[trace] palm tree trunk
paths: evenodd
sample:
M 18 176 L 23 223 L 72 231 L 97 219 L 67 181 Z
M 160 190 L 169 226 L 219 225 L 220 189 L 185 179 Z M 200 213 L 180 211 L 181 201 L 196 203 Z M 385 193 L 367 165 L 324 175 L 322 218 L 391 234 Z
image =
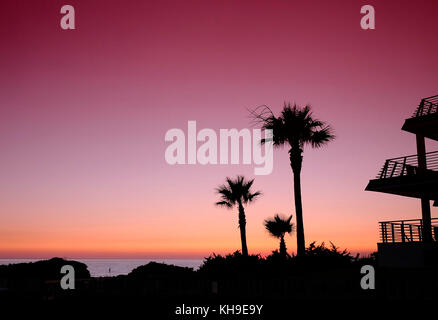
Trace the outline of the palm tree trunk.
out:
M 246 238 L 246 219 L 243 205 L 240 202 L 239 204 L 239 224 L 241 240 L 242 248 L 242 255 L 244 256 L 248 256 L 248 252 Z
M 304 234 L 303 215 L 301 193 L 301 176 L 300 178 L 302 163 L 302 151 L 300 147 L 290 148 L 290 164 L 293 172 L 294 180 L 294 195 L 296 219 L 297 241 L 297 255 L 302 257 L 305 253 L 305 239 Z
M 284 238 L 284 234 L 282 237 L 281 235 L 280 242 L 280 254 L 281 256 L 286 257 L 287 253 L 286 246 Z

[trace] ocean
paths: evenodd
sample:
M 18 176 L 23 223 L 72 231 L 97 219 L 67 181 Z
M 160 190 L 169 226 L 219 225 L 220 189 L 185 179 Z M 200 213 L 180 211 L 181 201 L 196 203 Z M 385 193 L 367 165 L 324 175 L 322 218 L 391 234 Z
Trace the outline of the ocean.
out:
M 144 265 L 152 261 L 173 265 L 193 268 L 195 270 L 199 268 L 203 261 L 202 259 L 68 259 L 81 262 L 87 265 L 88 269 L 92 277 L 104 277 L 122 275 L 126 275 L 135 268 L 139 266 Z M 33 262 L 39 261 L 43 259 L 0 259 L 0 265 Z

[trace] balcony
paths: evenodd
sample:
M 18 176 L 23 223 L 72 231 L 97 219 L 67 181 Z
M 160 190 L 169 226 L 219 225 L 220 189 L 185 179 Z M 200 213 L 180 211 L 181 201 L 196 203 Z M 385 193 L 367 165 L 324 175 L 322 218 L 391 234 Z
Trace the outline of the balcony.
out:
M 421 170 L 418 165 L 418 155 L 413 155 L 390 159 L 386 160 L 382 168 L 379 172 L 375 179 L 370 180 L 365 190 L 380 192 L 404 196 L 416 198 L 425 198 L 438 201 L 438 151 L 426 153 L 426 170 Z
M 430 115 L 437 113 L 438 113 L 438 95 L 422 99 L 420 104 L 419 106 L 412 116 L 412 118 L 425 116 Z
M 380 240 L 378 244 L 378 263 L 380 267 L 403 268 L 409 268 L 438 267 L 438 218 L 431 218 L 432 241 L 423 241 L 423 219 L 387 221 L 379 222 Z
M 393 243 L 416 242 L 423 242 L 423 223 L 422 219 L 413 219 L 411 220 L 403 220 L 387 221 L 379 222 L 380 236 L 381 243 Z M 432 237 L 434 241 L 438 241 L 438 218 L 431 218 L 432 230 Z
M 418 167 L 418 155 L 411 155 L 407 156 L 396 158 L 386 160 L 384 165 L 376 178 L 379 179 L 385 179 L 403 176 L 411 176 L 416 175 L 421 173 Z M 438 150 L 433 152 L 426 153 L 426 162 L 427 170 L 422 172 L 438 172 Z
M 434 96 L 422 99 L 418 107 L 412 116 L 412 117 L 406 120 L 401 130 L 416 134 L 438 141 L 438 95 Z
M 378 263 L 380 267 L 401 268 L 409 268 L 438 267 L 438 218 L 431 218 L 432 229 L 432 242 L 423 242 L 423 219 L 387 221 L 379 222 L 380 240 L 378 244 Z

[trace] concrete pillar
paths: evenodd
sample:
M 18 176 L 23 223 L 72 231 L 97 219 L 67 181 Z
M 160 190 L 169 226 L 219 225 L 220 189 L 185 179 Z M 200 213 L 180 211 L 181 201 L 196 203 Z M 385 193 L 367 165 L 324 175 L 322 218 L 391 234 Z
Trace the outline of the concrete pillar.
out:
M 431 242 L 432 240 L 431 216 L 430 201 L 431 200 L 427 198 L 422 196 L 421 201 L 422 216 L 423 224 L 423 242 Z M 425 171 L 427 169 L 426 154 L 425 141 L 424 136 L 417 134 L 416 136 L 417 152 L 419 172 Z

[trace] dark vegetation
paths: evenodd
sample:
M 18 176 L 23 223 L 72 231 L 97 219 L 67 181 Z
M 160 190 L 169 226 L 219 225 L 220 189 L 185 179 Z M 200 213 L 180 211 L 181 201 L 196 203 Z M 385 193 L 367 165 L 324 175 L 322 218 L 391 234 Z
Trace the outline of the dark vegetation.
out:
M 0 265 L 0 279 L 18 280 L 22 278 L 31 278 L 36 280 L 34 281 L 55 280 L 60 280 L 63 275 L 60 272 L 62 266 L 67 265 L 74 266 L 76 278 L 90 278 L 90 274 L 85 264 L 83 263 L 71 260 L 67 260 L 60 258 L 51 258 L 53 259 L 33 262 L 4 265 Z
M 364 264 L 374 264 L 374 258 L 363 259 L 340 250 L 332 244 L 328 248 L 324 243 L 318 244 L 312 243 L 306 250 L 306 256 L 283 255 L 277 250 L 265 257 L 258 255 L 243 256 L 239 251 L 224 256 L 213 254 L 205 259 L 199 270 L 153 262 L 137 267 L 127 275 L 102 278 L 91 278 L 86 266 L 82 263 L 58 258 L 30 263 L 0 266 L 0 297 L 21 297 L 25 296 L 43 300 L 64 299 L 78 296 L 114 298 L 151 296 L 156 297 L 218 297 L 223 298 L 232 297 L 267 298 L 276 297 L 282 299 L 293 297 L 307 300 L 307 295 L 302 293 L 303 288 L 313 293 L 315 281 L 332 282 L 334 276 L 338 280 L 326 287 L 327 292 L 321 290 L 322 297 L 331 290 L 340 291 L 343 295 L 350 290 L 359 293 L 360 267 Z M 59 280 L 63 276 L 59 269 L 66 264 L 74 265 L 76 277 L 76 290 L 60 290 Z M 342 288 L 349 289 L 343 293 Z
M 239 251 L 224 256 L 213 254 L 205 259 L 198 272 L 216 276 L 239 277 L 244 276 L 263 275 L 263 274 L 275 276 L 293 276 L 304 272 L 313 271 L 322 271 L 332 269 L 349 268 L 353 268 L 367 264 L 375 265 L 375 257 L 361 258 L 358 256 L 352 256 L 347 250 L 341 251 L 332 243 L 328 248 L 325 243 L 317 244 L 314 242 L 307 247 L 305 256 L 285 255 L 276 250 L 270 255 L 263 257 L 260 255 L 250 255 L 247 257 L 243 256 Z
M 370 303 L 378 304 L 393 300 L 432 300 L 438 298 L 437 290 L 429 290 L 429 283 L 432 289 L 435 270 L 388 270 L 377 267 L 375 254 L 365 258 L 351 255 L 347 250 L 339 250 L 333 243 L 329 245 L 312 243 L 307 247 L 305 256 L 283 255 L 277 250 L 265 257 L 255 254 L 244 256 L 239 251 L 226 255 L 212 255 L 205 258 L 199 270 L 153 262 L 137 267 L 127 275 L 96 278 L 90 277 L 85 265 L 57 258 L 36 263 L 4 266 L 0 267 L 0 305 L 27 304 L 35 302 L 45 305 L 60 307 L 64 310 L 74 306 L 96 310 L 111 314 L 111 310 L 138 310 L 157 319 L 176 319 L 173 312 L 178 305 L 203 305 L 216 306 L 220 304 L 263 304 L 264 308 L 263 316 L 256 319 L 271 319 L 287 314 L 292 309 L 315 310 L 306 308 L 317 305 L 326 306 L 340 302 L 350 306 L 360 307 L 364 304 L 370 307 Z M 75 290 L 62 290 L 59 283 L 61 266 L 65 264 L 74 265 L 77 273 Z M 376 290 L 364 290 L 360 289 L 361 267 L 367 263 L 376 267 Z M 207 319 L 222 319 L 213 316 Z

